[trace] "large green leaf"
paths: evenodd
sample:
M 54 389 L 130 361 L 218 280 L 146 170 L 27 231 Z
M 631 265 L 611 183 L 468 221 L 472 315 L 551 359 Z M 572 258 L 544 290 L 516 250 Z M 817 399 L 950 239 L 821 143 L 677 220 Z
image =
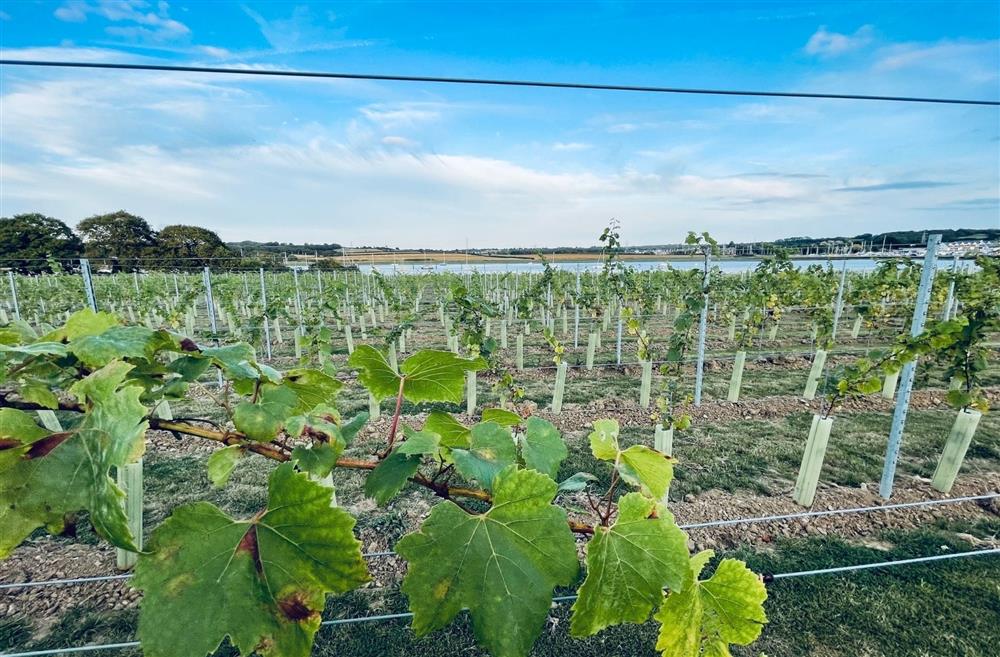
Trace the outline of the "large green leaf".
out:
M 422 350 L 407 358 L 401 365 L 401 372 L 405 378 L 404 387 L 404 397 L 413 402 L 462 402 L 466 372 L 483 369 L 487 364 L 482 358 L 464 359 L 449 351 Z
M 559 432 L 553 424 L 541 418 L 533 416 L 527 419 L 525 431 L 522 438 L 522 457 L 527 468 L 537 470 L 555 479 L 558 473 L 559 466 L 569 453 Z
M 712 551 L 706 551 L 692 557 L 683 588 L 669 593 L 654 618 L 662 624 L 656 647 L 666 657 L 729 657 L 729 644 L 748 645 L 758 638 L 767 619 L 763 607 L 767 594 L 763 582 L 739 560 L 724 559 L 710 579 L 699 581 L 700 572 L 713 555 Z
M 680 590 L 690 569 L 686 535 L 677 527 L 670 513 L 662 508 L 657 509 L 656 502 L 636 493 L 629 493 L 618 501 L 618 517 L 611 527 L 598 526 L 587 546 L 587 577 L 578 592 L 579 596 L 574 605 L 570 631 L 575 636 L 590 636 L 609 626 L 625 623 L 644 623 L 650 613 L 662 600 L 664 587 Z
M 206 462 L 207 475 L 212 484 L 217 488 L 224 488 L 226 485 L 236 464 L 242 457 L 246 449 L 239 445 L 231 445 L 214 451 L 208 458 Z
M 196 657 L 214 652 L 226 636 L 242 655 L 256 654 L 279 657 L 309 657 L 327 594 L 340 594 L 360 586 L 368 579 L 360 545 L 353 534 L 354 519 L 342 508 L 330 508 L 331 489 L 311 481 L 306 474 L 296 473 L 291 464 L 283 464 L 270 475 L 268 509 L 247 520 L 235 520 L 210 503 L 200 502 L 179 507 L 153 534 L 150 542 L 151 554 L 141 556 L 133 583 L 144 592 L 138 628 L 144 654 L 148 657 Z
M 481 421 L 486 422 L 494 422 L 503 426 L 513 427 L 522 424 L 523 420 L 518 414 L 502 408 L 486 408 L 482 413 Z
M 618 464 L 618 470 L 624 480 L 634 486 L 641 487 L 651 495 L 657 501 L 661 500 L 667 493 L 673 476 L 672 459 L 663 454 L 643 445 L 633 445 L 622 452 Z
M 477 424 L 471 431 L 471 449 L 452 449 L 452 456 L 456 469 L 466 479 L 478 481 L 484 488 L 491 489 L 494 477 L 501 471 L 516 461 L 516 450 L 510 429 L 501 426 L 491 422 Z
M 380 400 L 397 396 L 399 390 L 400 376 L 392 367 L 383 353 L 370 345 L 359 345 L 353 352 L 348 360 L 349 365 L 358 370 L 358 380 L 375 397 Z
M 120 324 L 118 318 L 113 314 L 101 311 L 96 313 L 88 308 L 75 312 L 70 316 L 62 327 L 42 337 L 40 341 L 73 341 L 86 336 L 98 335 Z
M 364 486 L 365 494 L 375 500 L 379 506 L 385 506 L 403 487 L 409 478 L 415 474 L 421 462 L 421 455 L 411 456 L 396 450 L 378 464 L 366 478 Z
M 102 367 L 114 360 L 124 358 L 152 358 L 156 350 L 177 345 L 166 331 L 158 331 L 138 326 L 125 326 L 123 327 L 113 327 L 97 335 L 87 335 L 71 342 L 69 349 L 80 361 L 92 368 Z
M 419 637 L 447 625 L 461 609 L 470 609 L 476 638 L 496 657 L 524 657 L 543 628 L 551 604 L 553 587 L 571 585 L 578 571 L 575 543 L 567 524 L 565 511 L 551 504 L 557 485 L 548 477 L 531 470 L 517 470 L 511 466 L 495 477 L 493 508 L 481 515 L 471 515 L 450 501 L 436 505 L 418 533 L 408 534 L 396 544 L 396 551 L 410 563 L 402 587 L 414 614 L 413 629 Z
M 619 447 L 618 438 L 620 430 L 618 421 L 613 419 L 602 419 L 593 421 L 594 429 L 590 434 L 589 438 L 591 449 L 593 454 L 597 459 L 602 460 L 612 461 L 616 460 L 619 452 Z
M 74 430 L 39 437 L 36 430 L 15 429 L 22 434 L 11 436 L 0 447 L 0 557 L 5 556 L 35 529 L 44 525 L 52 533 L 62 532 L 67 515 L 86 510 L 97 533 L 116 546 L 137 551 L 122 506 L 123 493 L 109 476 L 110 470 L 136 460 L 143 452 L 147 410 L 139 401 L 141 387 L 122 385 L 132 366 L 118 360 L 78 381 L 70 389 L 87 411 Z M 5 423 L 24 422 L 7 413 Z
M 471 430 L 449 414 L 442 411 L 432 411 L 428 416 L 422 431 L 429 431 L 440 436 L 442 445 L 451 448 L 469 448 L 470 442 Z
M 303 368 L 286 371 L 281 385 L 293 391 L 298 399 L 298 403 L 293 410 L 297 413 L 306 413 L 321 405 L 332 405 L 337 392 L 343 387 L 343 383 L 337 379 L 319 370 Z
M 464 359 L 449 351 L 423 350 L 412 355 L 403 362 L 398 373 L 391 366 L 383 353 L 368 345 L 360 345 L 353 353 L 347 362 L 358 371 L 359 381 L 378 399 L 398 396 L 401 377 L 404 397 L 413 402 L 427 402 L 436 401 L 457 403 L 462 401 L 466 372 L 481 369 L 487 365 L 482 358 Z
M 397 448 L 398 452 L 408 455 L 429 455 L 437 453 L 440 449 L 441 437 L 432 432 L 426 431 L 416 431 L 407 426 L 404 426 L 405 441 L 401 442 Z
M 329 475 L 343 451 L 343 442 L 339 441 L 318 443 L 308 447 L 298 446 L 294 448 L 291 455 L 301 469 L 319 478 L 323 478 Z
M 241 402 L 234 409 L 233 419 L 236 429 L 252 440 L 261 441 L 271 441 L 281 429 L 285 421 L 293 415 L 299 403 L 299 398 L 289 387 L 264 384 L 261 388 L 260 399 L 255 403 L 247 401 Z

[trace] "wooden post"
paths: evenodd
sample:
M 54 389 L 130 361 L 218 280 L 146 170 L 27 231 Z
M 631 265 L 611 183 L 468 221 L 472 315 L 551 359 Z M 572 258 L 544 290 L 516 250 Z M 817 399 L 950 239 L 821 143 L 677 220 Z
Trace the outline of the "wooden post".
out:
M 974 435 L 982 415 L 979 411 L 969 409 L 959 412 L 952 427 L 941 457 L 933 476 L 931 485 L 936 490 L 946 493 L 950 491 L 959 472 L 968 448 Z
M 810 507 L 813 503 L 832 427 L 833 418 L 821 418 L 818 414 L 814 414 L 793 494 L 794 501 L 801 506 Z

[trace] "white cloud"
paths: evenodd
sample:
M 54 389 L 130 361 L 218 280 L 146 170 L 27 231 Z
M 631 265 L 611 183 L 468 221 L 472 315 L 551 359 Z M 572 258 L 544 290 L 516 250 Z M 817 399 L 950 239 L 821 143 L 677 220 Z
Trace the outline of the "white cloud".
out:
M 585 151 L 594 148 L 592 144 L 577 142 L 557 142 L 552 145 L 552 149 L 556 151 L 573 152 Z
M 442 112 L 448 105 L 435 102 L 403 102 L 401 103 L 377 103 L 361 107 L 360 112 L 366 119 L 384 129 L 389 130 L 400 127 L 412 126 L 421 123 L 437 121 L 442 117 Z
M 826 26 L 821 26 L 810 38 L 804 48 L 805 52 L 812 55 L 827 56 L 836 56 L 868 46 L 874 40 L 874 28 L 870 25 L 863 25 L 852 34 L 846 34 L 828 31 Z
M 204 45 L 196 46 L 196 51 L 212 57 L 221 59 L 229 57 L 233 54 L 229 50 L 219 47 Z
M 909 70 L 920 70 L 959 77 L 978 83 L 994 81 L 1000 76 L 1000 40 L 976 41 L 951 41 L 947 40 L 935 43 L 909 43 L 897 44 L 881 49 L 877 54 L 874 70 L 881 73 Z
M 330 25 L 337 17 L 331 12 L 326 12 L 325 21 L 314 16 L 309 7 L 300 5 L 294 7 L 289 17 L 268 20 L 260 13 L 244 5 L 242 9 L 257 25 L 262 35 L 275 53 L 287 54 L 324 51 L 372 45 L 373 41 L 368 40 L 346 39 L 346 28 L 335 28 Z
M 54 15 L 57 19 L 67 22 L 85 22 L 89 15 L 99 16 L 113 23 L 124 23 L 124 25 L 110 25 L 104 29 L 107 34 L 137 41 L 161 42 L 189 37 L 191 32 L 187 25 L 169 17 L 169 3 L 160 1 L 154 11 L 151 3 L 145 0 L 98 0 L 91 2 L 84 0 L 68 0 L 54 11 Z
M 388 135 L 381 138 L 381 143 L 387 146 L 413 149 L 419 146 L 419 142 L 402 136 L 394 135 Z

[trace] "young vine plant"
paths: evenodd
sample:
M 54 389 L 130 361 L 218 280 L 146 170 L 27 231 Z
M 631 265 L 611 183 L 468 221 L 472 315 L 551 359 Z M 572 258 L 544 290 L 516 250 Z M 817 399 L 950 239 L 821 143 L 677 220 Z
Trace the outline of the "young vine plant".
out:
M 337 392 L 351 383 L 322 370 L 299 367 L 281 373 L 257 360 L 250 345 L 205 346 L 170 331 L 123 325 L 113 314 L 85 310 L 43 336 L 18 321 L 0 329 L 0 557 L 5 557 L 41 528 L 58 535 L 84 513 L 103 541 L 140 554 L 132 585 L 142 591 L 138 636 L 147 657 L 193 657 L 213 653 L 226 640 L 241 655 L 307 657 L 328 598 L 365 586 L 370 578 L 350 513 L 335 504 L 330 477 L 346 470 L 366 472 L 364 493 L 381 506 L 404 493 L 424 488 L 439 499 L 417 530 L 403 537 L 394 548 L 408 566 L 402 587 L 413 615 L 412 630 L 420 637 L 441 629 L 467 609 L 477 641 L 495 657 L 524 657 L 546 625 L 557 587 L 578 587 L 568 632 L 585 638 L 612 626 L 654 620 L 661 625 L 655 648 L 667 657 L 728 656 L 729 646 L 753 643 L 766 623 L 764 581 L 737 559 L 721 559 L 711 576 L 702 575 L 713 553 L 688 554 L 687 538 L 665 505 L 676 461 L 644 445 L 621 446 L 617 420 L 595 419 L 589 439 L 591 452 L 611 471 L 611 486 L 593 501 L 594 513 L 581 521 L 560 504 L 594 478 L 574 475 L 560 484 L 556 478 L 569 450 L 556 427 L 539 417 L 524 418 L 506 409 L 487 409 L 472 427 L 438 409 L 418 429 L 402 421 L 403 404 L 460 403 L 467 372 L 487 369 L 485 341 L 468 335 L 469 358 L 448 351 L 418 350 L 394 367 L 379 348 L 360 344 L 348 360 L 358 383 L 377 399 L 396 401 L 390 427 L 368 459 L 344 455 L 367 420 L 365 413 L 345 418 L 338 409 Z M 269 476 L 267 504 L 247 517 L 235 517 L 207 501 L 180 505 L 154 530 L 143 549 L 130 531 L 114 472 L 142 457 L 150 430 L 167 431 L 184 440 L 206 440 L 218 445 L 207 462 L 209 479 L 222 488 L 241 459 L 269 459 L 277 463 Z M 159 418 L 154 409 L 165 400 L 182 399 L 201 378 L 214 382 L 218 370 L 226 383 L 215 396 L 226 420 Z M 35 421 L 37 410 L 58 410 L 65 429 L 52 433 Z M 465 323 L 472 334 L 480 327 L 481 303 L 469 301 Z

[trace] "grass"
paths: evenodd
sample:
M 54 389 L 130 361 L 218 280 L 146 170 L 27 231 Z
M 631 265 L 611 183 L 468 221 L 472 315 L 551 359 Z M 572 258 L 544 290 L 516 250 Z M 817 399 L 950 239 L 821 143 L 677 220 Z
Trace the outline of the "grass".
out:
M 990 556 L 840 574 L 777 580 L 768 587 L 769 597 L 765 605 L 770 621 L 758 642 L 747 648 L 734 648 L 735 657 L 858 657 L 984 657 L 995 655 L 996 627 L 1000 620 L 1000 559 Z M 784 573 L 842 565 L 889 561 L 974 549 L 951 533 L 955 529 L 982 536 L 1000 532 L 1000 519 L 971 524 L 954 522 L 907 532 L 886 530 L 878 538 L 891 546 L 888 551 L 855 545 L 833 537 L 785 540 L 766 552 L 744 549 L 728 555 L 746 560 L 757 572 Z M 486 657 L 476 644 L 467 613 L 461 613 L 454 623 L 424 639 L 415 637 L 405 620 L 323 627 L 312 654 L 317 657 L 348 655 L 353 657 L 418 655 L 425 657 L 465 656 Z M 134 610 L 109 613 L 79 607 L 64 614 L 43 641 L 28 641 L 25 624 L 11 619 L 0 624 L 0 645 L 8 650 L 38 649 L 133 640 L 136 615 Z M 556 605 L 532 653 L 533 657 L 620 657 L 653 656 L 657 628 L 654 623 L 613 628 L 583 641 L 568 637 L 569 605 Z M 329 601 L 325 618 L 343 618 L 405 611 L 405 599 L 395 591 L 361 590 Z M 131 649 L 90 653 L 102 657 L 133 657 L 139 653 Z M 216 655 L 233 655 L 227 646 Z

